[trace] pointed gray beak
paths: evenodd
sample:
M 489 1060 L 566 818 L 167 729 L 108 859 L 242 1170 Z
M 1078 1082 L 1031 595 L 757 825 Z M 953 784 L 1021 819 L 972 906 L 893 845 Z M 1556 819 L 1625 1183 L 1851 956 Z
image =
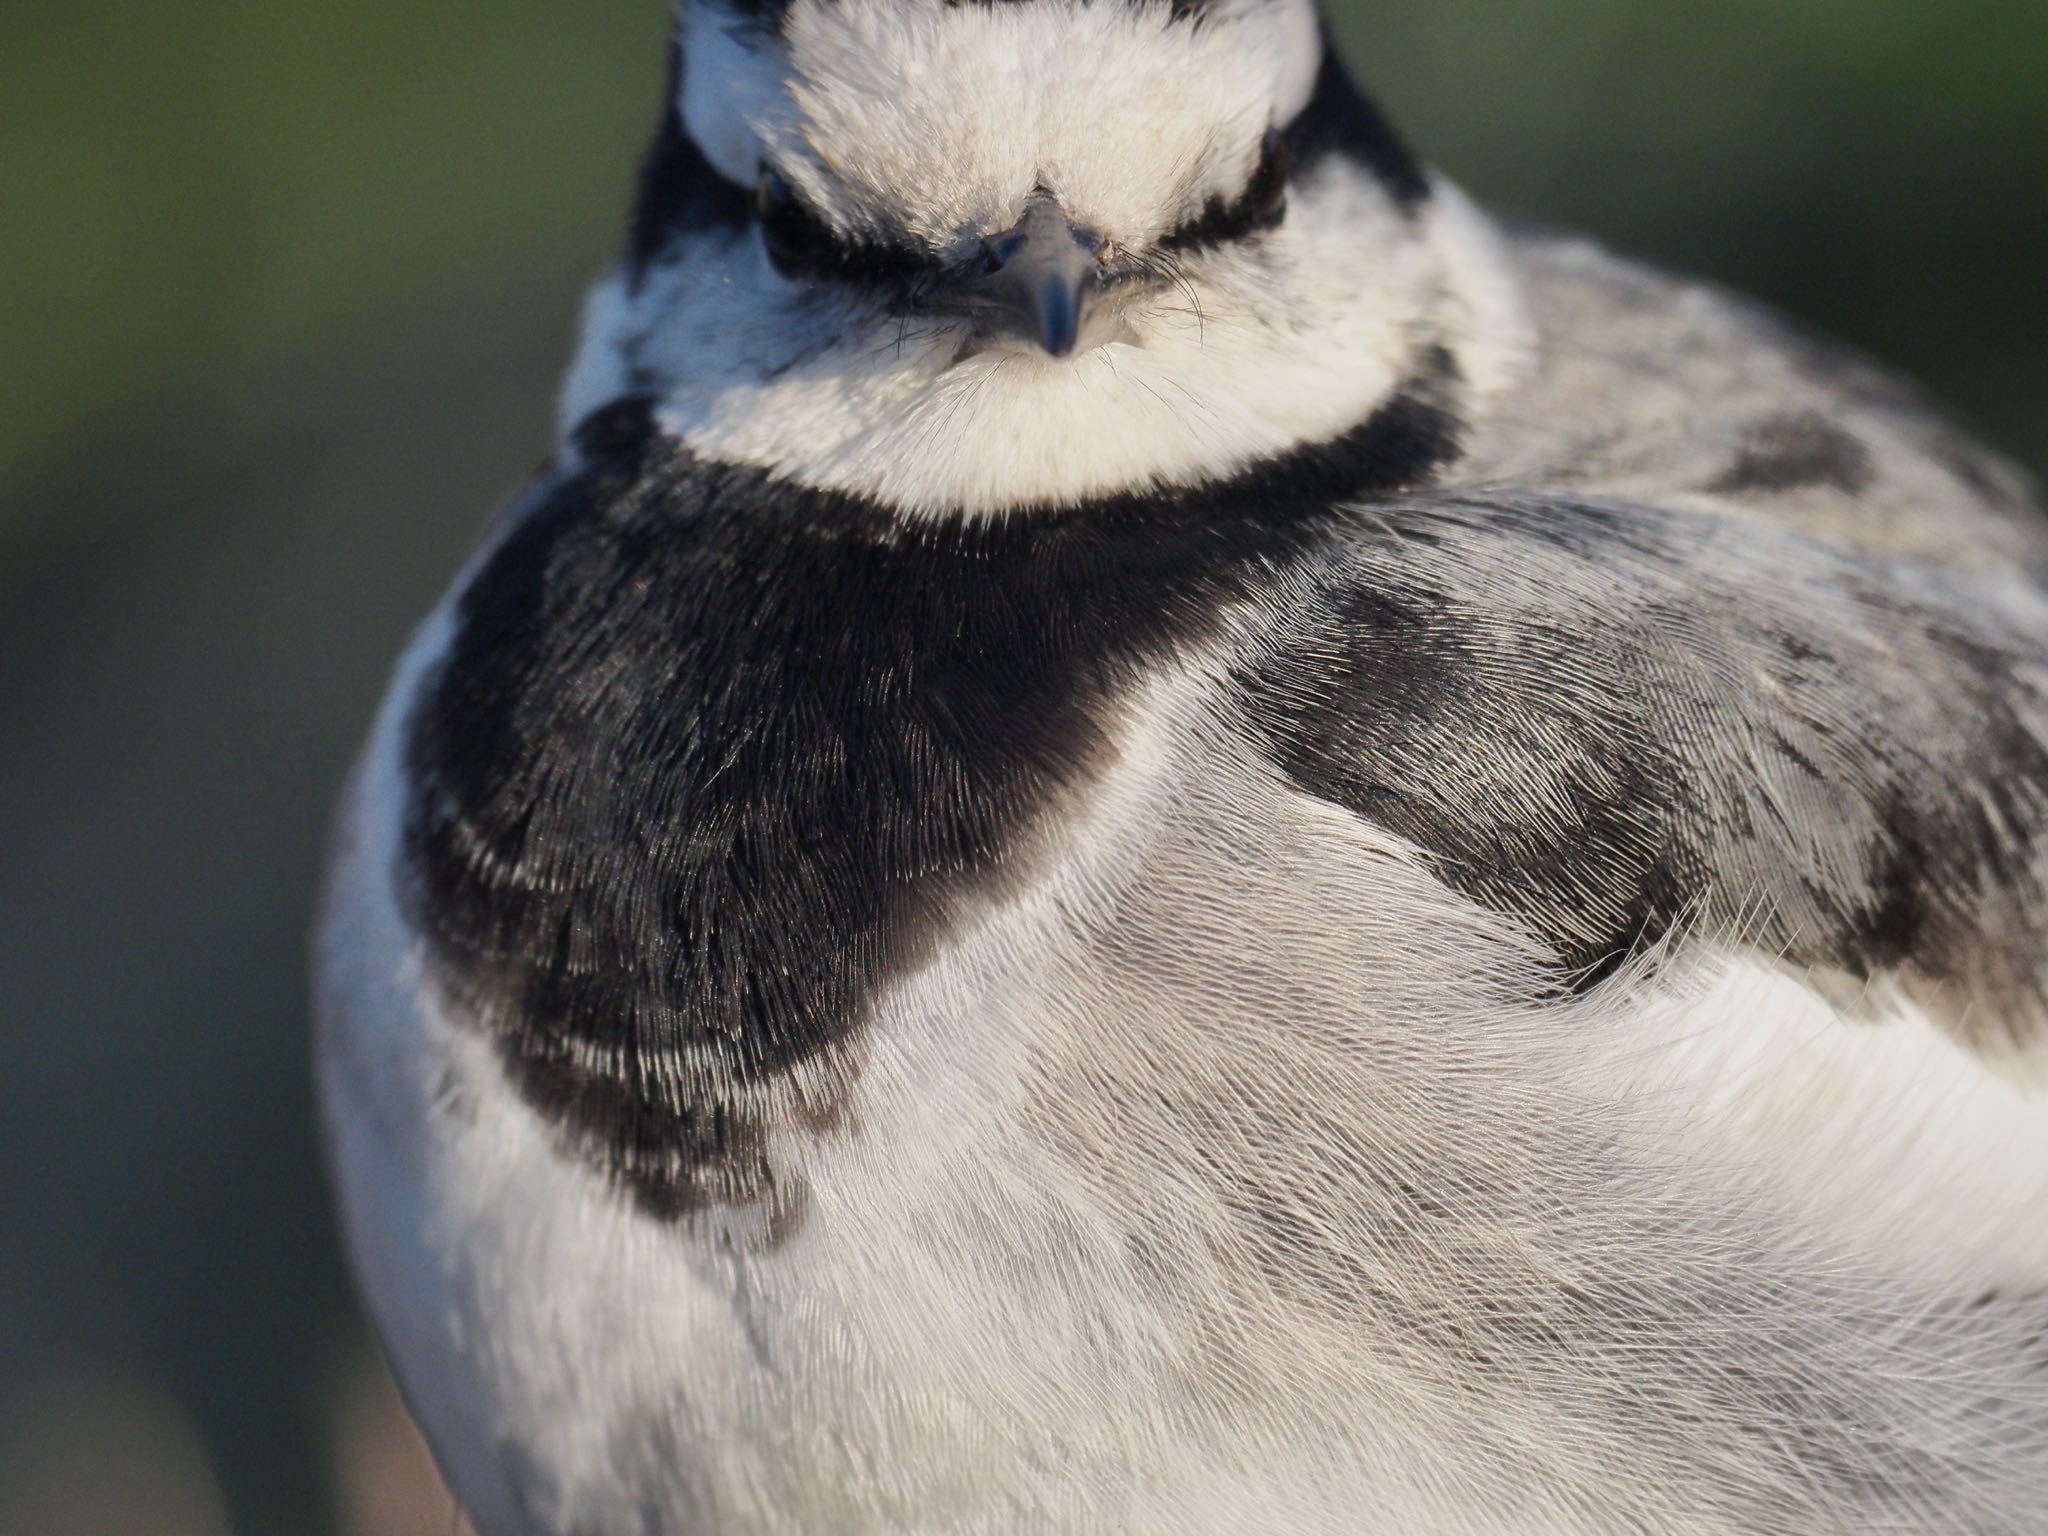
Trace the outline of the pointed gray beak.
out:
M 1020 224 L 982 242 L 983 274 L 969 281 L 964 295 L 984 334 L 1033 342 L 1054 358 L 1070 356 L 1081 342 L 1090 317 L 1107 285 L 1099 255 L 1102 238 L 1074 227 L 1051 196 L 1042 193 L 1033 200 Z

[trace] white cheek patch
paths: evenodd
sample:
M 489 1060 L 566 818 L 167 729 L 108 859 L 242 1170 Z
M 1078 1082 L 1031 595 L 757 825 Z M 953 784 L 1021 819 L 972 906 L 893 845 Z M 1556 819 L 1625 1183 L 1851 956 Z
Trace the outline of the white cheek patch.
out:
M 813 204 L 847 228 L 901 231 L 941 249 L 964 236 L 1008 227 L 1038 185 L 1051 187 L 1074 219 L 1126 244 L 1151 240 L 1200 210 L 1208 199 L 1241 191 L 1267 128 L 1291 119 L 1307 101 L 1322 57 L 1318 20 L 1308 0 L 1241 0 L 1206 11 L 1200 24 L 1173 21 L 1166 5 L 1137 7 L 1058 0 L 954 7 L 932 0 L 795 0 L 777 39 L 714 8 L 693 8 L 685 15 L 683 115 L 693 137 L 723 175 L 746 185 L 770 156 Z
M 785 66 L 778 47 L 757 23 L 739 19 L 715 7 L 687 5 L 680 24 L 684 67 L 678 107 L 686 131 L 720 175 L 741 186 L 753 186 L 762 156 L 762 145 L 754 126 L 786 114 Z

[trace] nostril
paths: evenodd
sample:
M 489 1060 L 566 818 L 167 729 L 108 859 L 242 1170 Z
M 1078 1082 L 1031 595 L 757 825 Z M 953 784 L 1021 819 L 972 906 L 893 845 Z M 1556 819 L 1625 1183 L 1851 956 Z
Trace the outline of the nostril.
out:
M 1015 230 L 1004 234 L 983 239 L 981 243 L 981 255 L 985 272 L 992 274 L 1001 270 L 1026 243 L 1025 237 Z

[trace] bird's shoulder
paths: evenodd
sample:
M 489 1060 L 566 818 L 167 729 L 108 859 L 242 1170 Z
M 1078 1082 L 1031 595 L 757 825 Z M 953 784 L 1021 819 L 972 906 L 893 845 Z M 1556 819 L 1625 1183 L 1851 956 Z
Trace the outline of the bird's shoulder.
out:
M 2026 574 L 1932 565 L 1692 507 L 1567 491 L 1443 489 L 1364 505 L 1254 648 L 1239 677 L 1248 729 L 1295 786 L 1415 845 L 1450 887 L 1535 931 L 1555 954 L 1561 991 L 1588 991 L 1648 951 L 1735 946 L 1819 979 L 1841 995 L 1907 997 L 1984 1052 L 2038 1060 L 2048 1037 L 2042 988 L 2044 831 L 2048 831 L 2048 598 Z
M 1970 433 L 1913 382 L 1846 347 L 1809 333 L 1779 313 L 1712 283 L 1661 271 L 1614 254 L 1588 239 L 1509 224 L 1504 248 L 1527 308 L 1532 348 L 1517 381 L 1475 416 L 1459 478 L 1479 483 L 1537 484 L 1680 504 L 1850 547 L 1984 568 L 2048 561 L 2048 529 L 2035 484 L 2023 470 Z

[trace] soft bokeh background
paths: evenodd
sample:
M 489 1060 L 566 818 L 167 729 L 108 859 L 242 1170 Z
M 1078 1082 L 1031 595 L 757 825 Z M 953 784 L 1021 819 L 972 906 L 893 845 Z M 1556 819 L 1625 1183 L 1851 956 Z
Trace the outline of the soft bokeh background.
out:
M 381 1384 L 340 1269 L 311 1126 L 302 954 L 327 808 L 392 657 L 493 504 L 541 453 L 579 288 L 612 250 L 662 69 L 663 0 L 331 0 L 312 6 L 241 0 L 5 0 L 0 35 L 0 1536 L 448 1536 L 454 1524 Z M 2048 8 L 2038 0 L 1715 0 L 1346 0 L 1338 20 L 1349 52 L 1420 144 L 1485 197 L 1739 284 L 1912 369 L 2023 458 L 2048 459 Z

